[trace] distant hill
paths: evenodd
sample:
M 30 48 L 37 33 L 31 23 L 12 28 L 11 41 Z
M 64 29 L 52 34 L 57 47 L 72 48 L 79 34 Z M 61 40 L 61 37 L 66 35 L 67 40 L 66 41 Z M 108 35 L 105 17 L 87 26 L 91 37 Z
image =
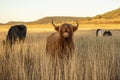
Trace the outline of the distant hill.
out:
M 78 21 L 81 19 L 85 18 L 83 17 L 73 17 L 59 16 L 55 16 L 51 17 L 45 17 L 41 19 L 37 20 L 33 22 L 30 23 L 37 24 L 42 24 L 51 23 L 51 20 L 53 20 L 57 23 L 67 22 Z
M 0 25 L 3 25 L 1 22 Z
M 27 22 L 17 21 L 11 21 L 5 24 L 11 24 L 9 25 L 14 24 L 23 24 Z
M 102 23 L 120 23 L 120 8 L 118 8 L 118 9 L 104 13 L 104 14 L 97 15 L 93 17 L 74 17 L 64 16 L 60 16 L 46 17 L 36 20 L 37 21 L 26 22 L 18 21 L 20 22 L 12 21 L 11 21 L 5 24 L 14 24 L 12 25 L 17 24 L 49 24 L 51 20 L 53 20 L 57 23 L 69 22 L 78 21 L 80 22 L 78 23 L 86 23 L 84 24 L 88 23 L 92 24 L 90 23 L 99 23 L 97 24 Z M 111 20 L 112 19 L 114 20 Z
M 120 8 L 117 9 L 106 13 L 105 13 L 101 15 L 98 15 L 93 18 L 97 19 L 103 18 L 106 19 L 111 19 L 120 18 Z
M 76 21 L 80 21 L 78 20 L 85 18 L 83 17 L 71 17 L 67 16 L 69 17 L 63 16 L 55 16 L 51 17 L 46 17 L 39 19 L 35 21 L 27 22 L 21 22 L 23 21 L 17 22 L 15 21 L 11 21 L 5 24 L 46 24 L 51 23 L 51 20 L 54 20 L 56 24 L 57 23 L 69 22 Z

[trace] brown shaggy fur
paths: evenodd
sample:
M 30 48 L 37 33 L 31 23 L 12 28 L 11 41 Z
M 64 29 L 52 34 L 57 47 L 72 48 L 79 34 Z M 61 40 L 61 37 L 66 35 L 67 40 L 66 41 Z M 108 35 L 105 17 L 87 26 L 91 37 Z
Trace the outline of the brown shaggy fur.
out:
M 77 22 L 77 26 L 74 26 L 70 24 L 64 23 L 66 24 L 62 24 L 61 26 L 55 26 L 54 24 L 52 25 L 56 27 L 55 28 L 56 31 L 58 31 L 51 34 L 51 35 L 47 37 L 46 46 L 46 53 L 52 56 L 53 57 L 60 57 L 58 58 L 68 57 L 72 56 L 72 54 L 74 51 L 73 35 L 73 33 L 77 30 L 78 26 L 78 24 Z

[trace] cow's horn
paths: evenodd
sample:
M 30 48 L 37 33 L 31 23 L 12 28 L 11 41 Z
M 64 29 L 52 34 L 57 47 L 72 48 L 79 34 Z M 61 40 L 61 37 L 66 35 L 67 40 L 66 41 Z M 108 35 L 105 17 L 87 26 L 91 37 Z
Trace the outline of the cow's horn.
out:
M 51 22 L 54 27 L 59 27 L 55 25 L 53 20 L 51 20 Z
M 76 20 L 76 23 L 77 25 L 73 27 L 78 27 L 79 25 L 79 24 Z

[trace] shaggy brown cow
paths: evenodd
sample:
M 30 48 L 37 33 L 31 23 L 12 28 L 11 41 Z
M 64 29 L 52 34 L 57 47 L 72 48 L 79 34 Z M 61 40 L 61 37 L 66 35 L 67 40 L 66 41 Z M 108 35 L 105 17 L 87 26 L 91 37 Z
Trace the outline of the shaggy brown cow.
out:
M 68 24 L 66 23 L 59 26 L 57 26 L 53 23 L 53 19 L 52 21 L 52 25 L 56 28 L 55 29 L 57 32 L 52 33 L 51 35 L 47 37 L 46 46 L 46 53 L 52 56 L 53 57 L 58 57 L 63 58 L 65 55 L 65 57 L 69 57 L 73 55 L 72 54 L 74 51 L 73 35 L 73 34 L 78 28 L 79 25 L 76 21 L 77 25 L 75 26 L 71 24 Z

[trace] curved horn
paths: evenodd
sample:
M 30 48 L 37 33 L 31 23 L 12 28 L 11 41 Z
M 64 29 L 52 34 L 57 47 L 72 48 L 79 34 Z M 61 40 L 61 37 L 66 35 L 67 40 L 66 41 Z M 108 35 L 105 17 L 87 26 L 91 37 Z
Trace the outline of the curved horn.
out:
M 76 24 L 78 25 L 74 26 L 73 27 L 73 31 L 76 31 L 78 28 L 79 24 L 76 20 Z
M 73 27 L 78 27 L 79 25 L 79 24 L 76 20 L 76 23 L 77 25 Z
M 51 20 L 51 22 L 54 27 L 59 27 L 55 25 L 53 20 Z
M 53 26 L 54 26 L 56 31 L 59 31 L 59 26 L 56 26 L 53 21 L 52 19 L 51 22 Z

